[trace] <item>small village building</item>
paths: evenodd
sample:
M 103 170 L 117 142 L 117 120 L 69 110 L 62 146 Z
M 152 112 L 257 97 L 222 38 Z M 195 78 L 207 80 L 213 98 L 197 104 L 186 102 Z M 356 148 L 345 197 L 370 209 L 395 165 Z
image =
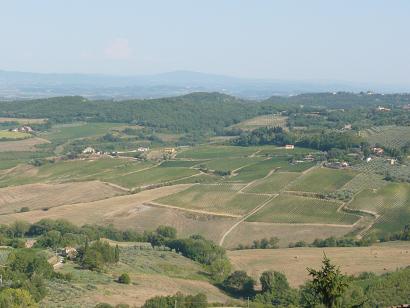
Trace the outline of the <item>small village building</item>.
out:
M 95 149 L 91 147 L 88 147 L 84 149 L 82 153 L 85 154 L 92 154 L 96 153 L 96 150 Z
M 366 160 L 367 163 L 371 161 L 373 159 L 371 157 L 367 157 Z
M 391 165 L 395 165 L 395 164 L 397 160 L 392 158 L 390 159 L 388 159 L 389 164 Z
M 18 127 L 10 130 L 10 131 L 15 132 L 31 133 L 35 131 L 29 126 L 20 126 L 22 127 Z
M 65 247 L 61 249 L 60 248 L 59 254 L 64 257 L 65 257 L 70 260 L 74 260 L 77 256 L 78 252 L 76 248 L 68 246 L 69 247 Z
M 166 154 L 172 154 L 176 153 L 176 149 L 174 148 L 165 148 L 164 151 Z
M 378 106 L 377 109 L 377 111 L 383 112 L 387 112 L 391 111 L 391 109 L 386 107 L 380 106 Z
M 373 147 L 372 150 L 373 153 L 377 155 L 383 155 L 384 153 L 384 149 L 379 147 Z
M 288 149 L 286 150 L 290 149 L 294 149 L 295 146 L 292 144 L 287 144 L 285 145 L 285 149 Z
M 149 148 L 145 147 L 138 147 L 137 151 L 140 152 L 148 152 L 149 150 Z

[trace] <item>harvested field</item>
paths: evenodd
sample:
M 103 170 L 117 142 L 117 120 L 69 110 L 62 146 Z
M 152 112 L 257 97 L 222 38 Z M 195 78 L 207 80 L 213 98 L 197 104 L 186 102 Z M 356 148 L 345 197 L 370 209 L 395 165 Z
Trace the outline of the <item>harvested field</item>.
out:
M 297 224 L 280 224 L 256 222 L 249 222 L 245 221 L 240 224 L 225 238 L 224 247 L 231 249 L 238 247 L 239 244 L 246 245 L 250 245 L 255 240 L 259 240 L 263 238 L 268 238 L 276 236 L 280 239 L 279 243 L 280 247 L 288 247 L 288 244 L 292 242 L 303 241 L 309 243 L 313 242 L 316 238 L 326 238 L 332 236 L 341 237 L 353 229 L 345 227 Z
M 335 263 L 340 266 L 343 273 L 356 275 L 362 272 L 373 272 L 380 274 L 395 270 L 398 268 L 403 268 L 410 265 L 410 243 L 406 242 L 391 242 L 384 244 L 376 245 L 368 247 L 310 248 L 296 248 L 278 249 L 230 251 L 228 255 L 235 268 L 239 270 L 245 270 L 252 276 L 257 279 L 264 270 L 273 270 L 283 272 L 287 277 L 291 285 L 295 287 L 304 283 L 308 278 L 306 267 L 320 268 L 324 252 Z
M 155 198 L 174 193 L 186 188 L 186 185 L 180 185 L 176 186 L 172 186 L 156 189 L 144 191 L 137 194 L 121 196 L 106 199 L 97 201 L 64 205 L 52 208 L 47 211 L 39 210 L 34 210 L 29 212 L 4 215 L 0 215 L 0 223 L 8 224 L 17 219 L 26 220 L 30 222 L 35 222 L 43 218 L 50 218 L 54 219 L 63 218 L 69 220 L 78 225 L 83 225 L 87 223 L 93 224 L 94 223 L 105 223 L 106 216 L 111 222 L 116 214 L 122 213 L 125 211 L 132 211 L 136 209 L 145 202 L 151 201 Z
M 327 224 L 333 224 L 350 225 L 357 221 L 360 218 L 358 216 L 339 211 L 337 211 L 341 204 L 341 203 L 312 198 L 303 197 L 291 195 L 281 195 L 271 201 L 262 209 L 247 219 L 246 221 L 276 223 L 304 223 Z
M 194 234 L 200 234 L 216 242 L 219 240 L 223 232 L 231 226 L 236 220 L 231 218 L 218 217 L 159 207 L 144 205 L 156 198 L 172 194 L 187 188 L 191 185 L 174 185 L 151 190 L 143 191 L 137 194 L 120 196 L 97 201 L 64 205 L 52 208 L 47 211 L 39 210 L 35 210 L 24 213 L 16 213 L 4 215 L 0 215 L 0 224 L 9 224 L 18 219 L 34 222 L 44 218 L 58 219 L 63 218 L 68 220 L 79 226 L 86 224 L 113 224 L 116 228 L 125 229 L 131 228 L 141 232 L 145 230 L 152 230 L 159 226 L 165 224 L 175 227 L 181 237 L 188 236 Z
M 27 207 L 31 210 L 47 209 L 65 204 L 71 204 L 83 202 L 89 202 L 109 198 L 115 196 L 124 194 L 124 191 L 104 183 L 95 181 L 90 182 L 58 184 L 32 184 L 2 188 L 0 190 L 0 214 L 4 214 L 17 212 L 23 207 Z
M 49 143 L 49 141 L 41 138 L 37 138 L 35 137 L 33 138 L 29 138 L 21 140 L 13 141 L 2 141 L 0 144 L 0 152 L 21 151 L 34 151 L 36 150 L 36 146 L 41 144 L 48 143 Z

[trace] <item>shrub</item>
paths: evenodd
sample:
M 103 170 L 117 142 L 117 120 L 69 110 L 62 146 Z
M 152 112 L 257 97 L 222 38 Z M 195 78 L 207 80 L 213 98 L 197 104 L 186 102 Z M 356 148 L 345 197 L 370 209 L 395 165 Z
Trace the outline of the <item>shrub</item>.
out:
M 119 276 L 118 281 L 119 283 L 126 284 L 130 284 L 131 280 L 129 275 L 127 273 L 123 273 Z

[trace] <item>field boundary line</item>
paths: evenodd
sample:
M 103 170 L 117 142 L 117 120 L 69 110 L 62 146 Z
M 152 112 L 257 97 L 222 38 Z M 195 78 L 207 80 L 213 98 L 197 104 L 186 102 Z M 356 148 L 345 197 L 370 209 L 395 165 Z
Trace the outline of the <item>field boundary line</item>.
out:
M 230 227 L 222 236 L 219 242 L 219 246 L 222 246 L 225 239 L 237 226 L 251 216 L 256 213 L 269 203 L 271 201 L 280 195 L 278 194 L 275 195 L 269 198 L 263 203 L 255 208 Z
M 182 211 L 191 212 L 199 214 L 209 215 L 214 216 L 218 216 L 232 218 L 238 218 L 242 217 L 240 215 L 236 215 L 223 213 L 219 213 L 207 211 L 184 208 L 176 206 L 168 205 L 156 202 L 150 201 L 152 202 L 144 202 L 143 204 L 148 206 L 161 207 L 167 208 L 180 210 Z

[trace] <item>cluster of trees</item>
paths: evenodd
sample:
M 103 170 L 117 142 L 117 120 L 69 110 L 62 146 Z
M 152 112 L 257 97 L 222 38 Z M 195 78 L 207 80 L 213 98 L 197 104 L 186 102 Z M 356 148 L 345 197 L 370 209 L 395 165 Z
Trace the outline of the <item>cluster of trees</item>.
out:
M 31 224 L 25 221 L 16 220 L 12 225 L 0 225 L 0 244 L 16 247 L 23 247 L 25 242 L 22 237 L 36 237 L 37 239 L 35 246 L 39 248 L 55 248 L 67 246 L 79 245 L 83 245 L 87 239 L 90 241 L 97 240 L 101 238 L 106 238 L 117 241 L 147 241 L 148 233 L 141 234 L 133 230 L 119 230 L 110 225 L 106 226 L 92 225 L 86 225 L 79 227 L 66 220 L 62 219 L 53 220 L 51 219 L 43 219 L 35 223 Z
M 160 307 L 163 308 L 172 308 L 176 307 L 185 308 L 204 308 L 208 307 L 208 303 L 206 295 L 202 293 L 199 293 L 195 295 L 184 295 L 179 292 L 174 295 L 168 296 L 157 296 L 147 300 L 141 308 L 156 308 Z
M 68 275 L 59 274 L 54 272 L 52 266 L 47 260 L 46 255 L 41 251 L 34 249 L 15 249 L 8 254 L 5 265 L 0 268 L 0 274 L 2 278 L 2 282 L 0 290 L 0 307 L 37 307 L 36 303 L 45 297 L 46 293 L 45 281 L 52 278 L 69 279 Z
M 237 248 L 238 250 L 251 249 L 275 249 L 279 248 L 279 238 L 277 237 L 270 237 L 269 239 L 267 238 L 263 238 L 260 240 L 254 240 L 251 245 L 247 245 L 239 244 Z
M 403 230 L 399 231 L 399 232 L 383 234 L 379 237 L 379 240 L 383 242 L 391 241 L 395 241 L 399 240 L 404 241 L 410 241 L 410 224 L 408 224 L 404 226 Z
M 305 147 L 323 151 L 328 151 L 332 149 L 339 149 L 346 150 L 360 147 L 363 140 L 355 134 L 350 132 L 330 131 L 323 131 L 319 133 L 306 133 L 301 135 L 297 135 L 294 133 L 288 132 L 284 132 L 281 127 L 266 128 L 261 128 L 248 132 L 244 132 L 237 138 L 232 141 L 233 145 L 245 146 L 264 145 L 268 144 L 282 146 L 286 144 L 295 144 L 302 147 Z
M 83 246 L 78 249 L 78 254 L 76 260 L 82 267 L 90 270 L 94 270 L 99 271 L 103 270 L 106 265 L 111 264 L 118 263 L 120 258 L 120 250 L 118 246 L 112 247 L 109 243 L 98 240 L 89 245 L 87 240 Z

